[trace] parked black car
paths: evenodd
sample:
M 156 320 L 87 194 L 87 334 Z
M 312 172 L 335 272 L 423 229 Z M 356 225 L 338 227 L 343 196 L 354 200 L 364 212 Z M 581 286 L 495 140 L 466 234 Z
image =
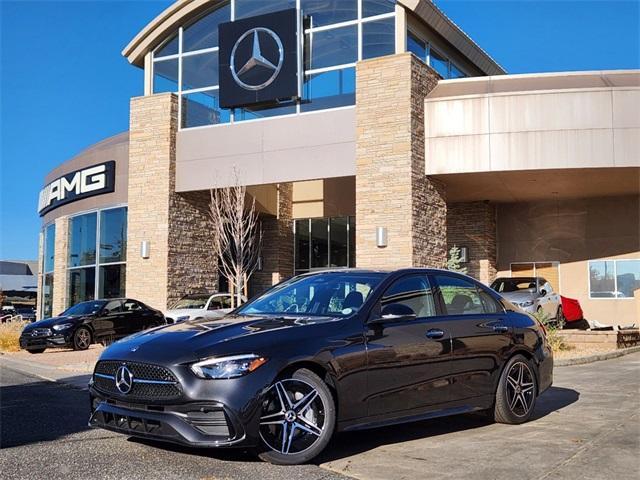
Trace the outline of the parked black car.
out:
M 71 347 L 77 350 L 85 350 L 93 343 L 101 343 L 106 344 L 123 337 L 149 328 L 167 324 L 163 315 L 160 311 L 151 308 L 141 302 L 131 299 L 109 299 L 107 300 L 93 300 L 79 303 L 69 308 L 59 316 L 43 320 L 27 325 L 20 336 L 20 347 L 32 353 L 43 353 L 46 348 L 57 347 Z
M 530 419 L 537 397 L 552 384 L 553 357 L 542 326 L 535 319 L 502 299 L 497 293 L 466 276 L 441 270 L 409 269 L 392 272 L 345 270 L 306 274 L 280 284 L 221 319 L 188 321 L 138 334 L 108 347 L 99 358 L 90 384 L 91 414 L 89 425 L 136 436 L 201 447 L 256 446 L 262 459 L 277 464 L 296 464 L 308 461 L 324 450 L 334 431 L 360 429 L 474 411 L 485 411 L 499 422 L 517 424 Z
M 36 312 L 34 308 L 30 307 L 19 307 L 15 309 L 16 316 L 17 315 L 21 315 L 21 316 L 24 321 L 33 322 L 36 320 Z

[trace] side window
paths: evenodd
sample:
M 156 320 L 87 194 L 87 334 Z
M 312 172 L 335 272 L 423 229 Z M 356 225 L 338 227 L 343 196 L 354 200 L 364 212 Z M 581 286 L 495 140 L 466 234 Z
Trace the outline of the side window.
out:
M 104 308 L 105 313 L 110 314 L 112 314 L 117 313 L 122 311 L 122 305 L 120 300 L 114 300 L 107 303 Z
M 483 305 L 479 294 L 475 284 L 466 280 L 460 278 L 447 275 L 436 275 L 436 280 L 439 286 L 444 302 L 447 314 L 450 315 L 463 315 L 480 314 L 484 313 Z
M 481 288 L 479 288 L 479 292 L 480 296 L 484 309 L 485 313 L 503 313 L 504 310 L 500 304 L 487 292 Z
M 142 306 L 137 302 L 132 300 L 126 300 L 124 303 L 124 311 L 138 311 L 142 310 Z
M 211 300 L 208 307 L 208 310 L 217 310 L 223 308 L 222 301 L 222 297 L 218 297 L 216 298 Z
M 356 282 L 341 282 L 336 290 L 334 290 L 328 302 L 327 313 L 339 313 L 347 315 L 360 309 L 371 291 L 371 287 L 367 284 Z
M 397 303 L 402 304 L 412 309 L 418 318 L 436 316 L 435 306 L 432 289 L 428 279 L 425 275 L 411 275 L 399 279 L 392 284 L 386 291 L 381 300 L 381 307 Z

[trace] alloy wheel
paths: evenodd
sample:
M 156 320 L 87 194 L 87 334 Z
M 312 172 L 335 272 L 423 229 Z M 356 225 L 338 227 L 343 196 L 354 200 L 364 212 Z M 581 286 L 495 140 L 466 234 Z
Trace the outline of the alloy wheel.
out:
M 298 379 L 285 379 L 276 382 L 270 387 L 265 396 L 260 424 L 260 435 L 265 444 L 271 449 L 284 455 L 297 454 L 305 451 L 312 447 L 320 438 L 324 430 L 326 407 L 319 392 L 310 384 Z
M 83 350 L 88 348 L 90 346 L 91 338 L 90 332 L 85 328 L 80 328 L 76 334 L 76 344 L 78 348 Z
M 519 417 L 523 417 L 528 414 L 533 404 L 535 397 L 535 385 L 533 375 L 529 367 L 523 362 L 515 362 L 511 367 L 506 378 L 507 382 L 506 386 L 507 400 L 509 408 L 513 414 Z

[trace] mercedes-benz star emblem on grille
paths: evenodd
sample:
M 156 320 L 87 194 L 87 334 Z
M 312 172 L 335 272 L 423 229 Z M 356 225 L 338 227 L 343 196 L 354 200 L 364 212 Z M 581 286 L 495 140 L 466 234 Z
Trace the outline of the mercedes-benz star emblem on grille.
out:
M 116 373 L 115 381 L 117 389 L 122 393 L 125 394 L 129 393 L 132 387 L 133 383 L 133 376 L 130 370 L 124 365 L 119 367 Z
M 277 77 L 282 67 L 284 60 L 284 51 L 282 43 L 277 34 L 268 28 L 261 27 L 257 27 L 249 30 L 239 37 L 232 50 L 230 60 L 230 67 L 232 76 L 237 84 L 248 90 L 260 90 L 271 84 Z M 236 71 L 236 55 L 238 47 L 245 41 L 252 41 L 253 43 L 251 56 L 242 65 L 240 69 Z M 276 63 L 274 63 L 262 55 L 261 38 L 263 42 L 274 42 L 278 52 L 278 58 Z M 249 73 L 258 67 L 271 71 L 271 75 L 265 80 L 258 84 L 250 83 L 249 77 Z M 261 36 L 260 33 L 266 34 Z

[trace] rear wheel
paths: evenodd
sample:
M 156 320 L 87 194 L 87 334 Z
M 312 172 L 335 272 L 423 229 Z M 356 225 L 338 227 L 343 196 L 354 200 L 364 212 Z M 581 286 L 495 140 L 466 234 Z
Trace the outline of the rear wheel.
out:
M 496 393 L 494 412 L 494 417 L 497 422 L 509 424 L 518 424 L 526 422 L 531 416 L 535 407 L 537 388 L 536 378 L 532 363 L 522 355 L 514 355 L 507 363 L 502 373 Z
M 335 407 L 332 395 L 327 385 L 316 374 L 306 369 L 300 369 L 287 378 L 278 379 L 269 389 L 263 400 L 260 424 L 260 434 L 263 444 L 263 448 L 259 455 L 262 460 L 275 464 L 288 465 L 305 463 L 317 456 L 327 445 L 333 433 L 335 425 Z
M 38 348 L 40 349 L 31 349 L 27 350 L 29 353 L 34 354 L 38 354 L 42 353 L 47 349 L 43 348 Z
M 73 336 L 73 346 L 74 350 L 84 350 L 88 349 L 91 344 L 91 333 L 88 328 L 84 327 L 79 327 L 75 332 Z

